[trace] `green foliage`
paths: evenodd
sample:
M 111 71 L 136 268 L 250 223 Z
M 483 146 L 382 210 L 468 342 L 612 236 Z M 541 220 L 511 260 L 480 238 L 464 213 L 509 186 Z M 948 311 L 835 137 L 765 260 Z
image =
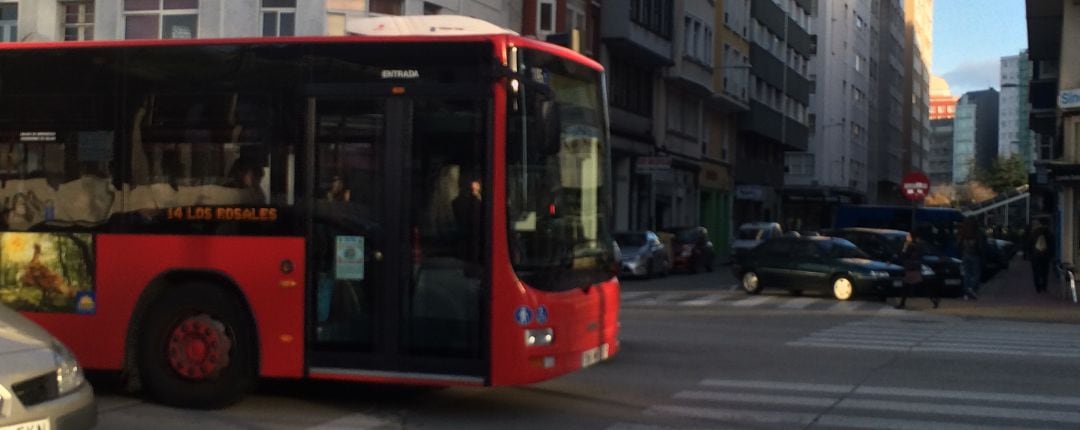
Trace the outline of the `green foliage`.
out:
M 998 156 L 990 170 L 975 169 L 975 176 L 976 180 L 990 187 L 994 192 L 999 193 L 1014 189 L 1028 183 L 1028 173 L 1026 165 L 1023 159 L 1014 154 L 1008 158 Z

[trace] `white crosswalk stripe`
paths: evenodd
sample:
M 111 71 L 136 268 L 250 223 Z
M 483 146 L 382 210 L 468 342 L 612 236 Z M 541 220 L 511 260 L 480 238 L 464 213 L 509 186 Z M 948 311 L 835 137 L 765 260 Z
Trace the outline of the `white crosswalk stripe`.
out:
M 627 307 L 680 307 L 703 308 L 723 307 L 745 309 L 807 310 L 834 313 L 856 313 L 900 315 L 908 314 L 909 311 L 897 310 L 880 302 L 854 301 L 838 302 L 833 298 L 794 297 L 786 295 L 748 295 L 740 290 L 731 291 L 723 290 L 669 292 L 652 291 L 630 291 L 621 293 L 621 304 Z
M 780 308 L 787 309 L 802 309 L 812 304 L 823 302 L 819 299 L 799 297 L 788 300 L 784 303 L 779 306 Z
M 1075 428 L 1080 426 L 1080 397 L 1058 396 L 1012 392 L 946 390 L 909 387 L 836 384 L 813 382 L 758 380 L 703 379 L 691 388 L 674 393 L 668 400 L 649 406 L 643 411 L 641 420 L 663 422 L 663 427 L 623 422 L 611 425 L 607 430 L 666 430 L 700 428 L 769 426 L 815 428 L 926 429 L 931 428 L 965 429 L 1044 428 Z
M 1058 324 L 1036 323 L 1016 323 L 1012 326 L 1005 326 L 985 321 L 975 321 L 936 319 L 925 318 L 917 320 L 890 318 L 874 318 L 866 320 L 851 322 L 811 333 L 799 339 L 787 343 L 788 346 L 799 347 L 843 348 L 934 353 L 991 354 L 1022 356 L 1080 358 L 1080 327 Z

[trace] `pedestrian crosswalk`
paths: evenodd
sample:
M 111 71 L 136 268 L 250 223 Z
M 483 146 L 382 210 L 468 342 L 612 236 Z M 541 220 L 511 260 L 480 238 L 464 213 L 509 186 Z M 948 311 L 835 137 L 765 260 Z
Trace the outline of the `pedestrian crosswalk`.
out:
M 630 291 L 621 293 L 622 306 L 630 308 L 663 307 L 706 308 L 717 307 L 726 307 L 734 309 L 812 310 L 839 313 L 868 312 L 880 314 L 903 314 L 907 312 L 895 309 L 885 303 L 878 301 L 866 301 L 856 300 L 840 302 L 830 297 L 801 297 L 779 294 L 749 295 L 741 291 L 697 291 L 675 292 L 649 291 Z
M 924 316 L 918 319 L 874 318 L 850 322 L 814 332 L 785 345 L 796 347 L 810 347 L 920 352 L 965 353 L 1069 358 L 1080 358 L 1080 326 L 1064 324 L 1025 323 L 985 320 L 963 320 L 955 318 Z
M 953 429 L 1054 428 L 1075 428 L 1080 426 L 1080 397 L 975 390 L 971 391 L 867 384 L 862 385 L 776 380 L 704 379 L 673 394 L 666 401 L 646 407 L 639 421 L 665 423 L 659 426 L 628 422 L 612 424 L 607 430 L 648 430 L 746 427 L 761 428 L 845 428 L 912 429 L 946 428 Z

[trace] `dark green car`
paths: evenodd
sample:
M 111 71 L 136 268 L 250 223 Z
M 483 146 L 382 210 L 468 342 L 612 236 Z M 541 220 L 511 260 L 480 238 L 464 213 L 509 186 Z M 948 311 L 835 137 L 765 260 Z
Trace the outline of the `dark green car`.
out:
M 770 240 L 738 258 L 732 266 L 733 273 L 740 281 L 742 289 L 749 294 L 757 294 L 764 288 L 784 288 L 795 294 L 800 294 L 804 291 L 829 291 L 838 300 L 848 300 L 858 293 L 885 297 L 897 294 L 902 286 L 903 270 L 900 266 L 873 260 L 849 241 L 838 238 L 816 236 L 812 237 L 787 237 Z

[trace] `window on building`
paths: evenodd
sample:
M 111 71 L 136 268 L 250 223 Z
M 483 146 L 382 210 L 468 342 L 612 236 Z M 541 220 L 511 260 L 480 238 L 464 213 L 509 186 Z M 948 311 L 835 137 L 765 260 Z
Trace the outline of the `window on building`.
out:
M 612 56 L 609 75 L 610 76 L 611 90 L 610 105 L 641 116 L 651 116 L 653 104 L 653 80 L 651 72 L 647 69 L 639 68 L 635 66 L 633 61 L 624 61 L 620 58 Z
M 262 34 L 265 37 L 280 36 L 291 36 L 295 35 L 296 0 L 262 0 Z
M 671 39 L 673 15 L 672 14 L 672 2 L 669 0 L 631 0 L 631 20 L 658 35 L 666 39 Z
M 568 20 L 568 30 L 577 30 L 579 35 L 581 47 L 582 51 L 588 54 L 592 54 L 591 44 L 590 42 L 591 38 L 588 32 L 588 23 L 586 18 L 586 14 L 583 10 L 572 4 L 567 4 Z
M 555 2 L 552 0 L 541 0 L 538 2 L 537 27 L 536 31 L 537 35 L 543 36 L 555 32 L 556 13 L 555 8 Z
M 402 0 L 371 0 L 368 6 L 368 12 L 392 15 L 402 15 Z M 363 4 L 363 2 L 355 2 L 359 4 Z
M 94 40 L 94 4 L 93 0 L 80 0 L 76 1 L 65 1 L 60 4 L 63 15 L 64 40 L 69 41 L 90 40 Z
M 198 0 L 124 0 L 124 29 L 125 39 L 185 39 L 197 37 L 198 11 Z
M 18 3 L 4 3 L 0 5 L 0 41 L 5 42 L 14 42 L 18 41 L 18 30 L 17 26 L 18 12 Z

